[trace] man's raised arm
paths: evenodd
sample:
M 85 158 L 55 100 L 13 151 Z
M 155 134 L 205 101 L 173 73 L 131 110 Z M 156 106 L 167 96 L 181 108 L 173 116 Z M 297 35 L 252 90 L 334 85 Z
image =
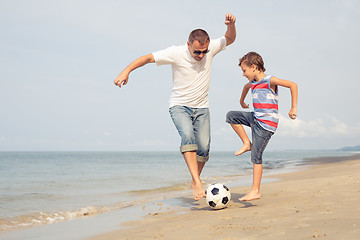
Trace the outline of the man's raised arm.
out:
M 225 36 L 226 40 L 226 46 L 230 45 L 231 44 L 235 41 L 236 37 L 236 30 L 235 25 L 236 17 L 231 14 L 226 14 L 225 24 L 227 25 L 227 30 L 224 36 Z
M 154 63 L 155 61 L 155 60 L 152 54 L 147 54 L 149 55 L 145 55 L 138 58 L 131 63 L 118 75 L 114 81 L 114 84 L 117 86 L 121 87 L 121 85 L 126 85 L 128 81 L 129 75 L 132 71 L 149 63 Z

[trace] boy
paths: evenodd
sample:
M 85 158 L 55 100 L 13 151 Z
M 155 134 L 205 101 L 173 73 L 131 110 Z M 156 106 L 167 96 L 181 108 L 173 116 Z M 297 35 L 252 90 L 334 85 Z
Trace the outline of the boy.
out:
M 243 146 L 234 154 L 237 156 L 247 151 L 251 151 L 251 160 L 253 164 L 253 183 L 251 191 L 246 195 L 238 200 L 243 201 L 249 201 L 261 198 L 260 189 L 260 185 L 263 171 L 262 162 L 262 155 L 268 142 L 277 129 L 279 119 L 278 116 L 278 86 L 290 88 L 292 105 L 290 112 L 288 114 L 291 119 L 296 119 L 298 90 L 296 83 L 290 81 L 279 79 L 273 76 L 265 74 L 264 62 L 261 56 L 254 52 L 250 52 L 240 59 L 239 65 L 243 72 L 243 75 L 250 81 L 244 86 L 240 100 L 240 105 L 244 108 L 249 108 L 249 105 L 244 102 L 246 96 L 250 88 L 252 95 L 254 112 L 234 111 L 227 112 L 226 120 L 242 140 Z M 252 130 L 252 144 L 250 141 L 242 125 L 250 126 Z

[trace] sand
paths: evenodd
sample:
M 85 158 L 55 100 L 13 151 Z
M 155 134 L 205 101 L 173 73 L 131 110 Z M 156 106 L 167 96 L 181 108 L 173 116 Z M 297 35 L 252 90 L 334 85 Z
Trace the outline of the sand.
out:
M 183 199 L 188 205 L 180 211 L 175 208 L 164 211 L 150 213 L 142 219 L 122 224 L 118 230 L 90 238 L 89 240 L 122 239 L 218 239 L 289 239 L 293 240 L 302 239 L 360 239 L 360 156 L 358 155 L 354 158 L 328 158 L 318 159 L 315 165 L 305 167 L 299 171 L 271 176 L 280 180 L 261 184 L 262 198 L 249 202 L 241 202 L 237 199 L 243 196 L 250 190 L 250 186 L 244 187 L 231 187 L 232 201 L 226 209 L 218 210 L 213 210 L 208 207 L 205 200 L 193 201 L 190 196 Z

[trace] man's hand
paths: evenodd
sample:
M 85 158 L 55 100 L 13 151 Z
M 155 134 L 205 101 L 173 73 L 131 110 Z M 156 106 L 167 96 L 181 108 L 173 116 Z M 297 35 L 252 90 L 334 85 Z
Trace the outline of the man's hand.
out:
M 227 15 L 226 13 L 225 24 L 228 25 L 235 24 L 236 19 L 235 16 L 229 13 Z
M 126 85 L 128 81 L 129 74 L 126 72 L 122 71 L 116 78 L 114 81 L 114 83 L 115 85 L 120 87 L 121 89 L 121 85 Z
M 226 40 L 226 46 L 230 45 L 231 44 L 235 41 L 236 37 L 236 30 L 235 25 L 236 17 L 229 13 L 227 15 L 226 13 L 225 23 L 227 26 L 227 30 L 224 36 L 225 36 Z

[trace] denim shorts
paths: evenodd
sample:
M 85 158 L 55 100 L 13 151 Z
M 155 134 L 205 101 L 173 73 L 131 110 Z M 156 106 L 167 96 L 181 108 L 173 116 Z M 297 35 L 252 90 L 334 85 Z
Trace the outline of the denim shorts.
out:
M 181 153 L 186 152 L 193 151 L 197 151 L 197 162 L 207 162 L 209 157 L 210 145 L 210 114 L 208 108 L 192 108 L 184 106 L 179 106 L 177 105 L 170 108 L 169 112 L 181 138 L 181 144 L 180 149 Z
M 251 127 L 252 133 L 252 140 L 251 157 L 251 161 L 255 164 L 262 164 L 262 156 L 265 149 L 271 137 L 274 133 L 264 129 L 259 124 L 255 117 L 253 112 L 235 111 L 229 111 L 226 116 L 226 122 L 232 124 L 240 124 Z

